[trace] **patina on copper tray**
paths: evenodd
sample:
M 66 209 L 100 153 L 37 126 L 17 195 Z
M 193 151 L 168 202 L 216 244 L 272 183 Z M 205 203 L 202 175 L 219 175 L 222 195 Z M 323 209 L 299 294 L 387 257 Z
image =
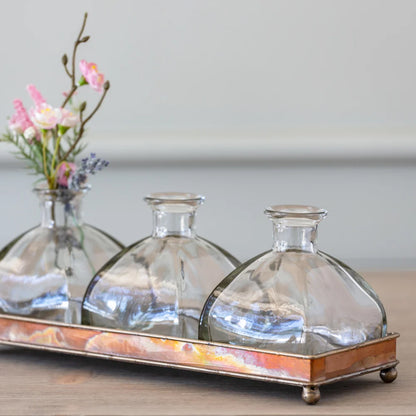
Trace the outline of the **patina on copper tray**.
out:
M 10 345 L 80 355 L 183 369 L 302 386 L 302 397 L 308 404 L 316 404 L 320 398 L 319 386 L 346 378 L 378 371 L 384 382 L 392 382 L 397 377 L 396 340 L 399 335 L 394 333 L 373 341 L 312 356 L 292 354 L 186 339 L 175 338 L 79 325 L 72 325 L 54 322 L 0 314 L 0 344 Z

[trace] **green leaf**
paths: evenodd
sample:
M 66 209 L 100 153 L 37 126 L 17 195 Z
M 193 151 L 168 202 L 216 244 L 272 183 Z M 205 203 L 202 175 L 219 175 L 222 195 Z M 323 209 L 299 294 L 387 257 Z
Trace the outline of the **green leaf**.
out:
M 23 135 L 14 134 L 10 131 L 8 131 L 2 135 L 1 140 L 3 142 L 7 142 L 15 146 L 15 150 L 11 152 L 14 154 L 17 159 L 22 160 L 26 162 L 26 168 L 32 170 L 32 174 L 44 176 L 43 169 L 43 165 L 42 156 L 37 150 L 36 141 L 30 143 L 25 139 Z

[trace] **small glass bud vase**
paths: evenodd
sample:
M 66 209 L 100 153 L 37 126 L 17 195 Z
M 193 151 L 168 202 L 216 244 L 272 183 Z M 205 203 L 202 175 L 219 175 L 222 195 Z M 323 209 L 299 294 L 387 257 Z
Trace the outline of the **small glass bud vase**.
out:
M 7 245 L 0 253 L 0 313 L 23 315 L 38 318 L 77 324 L 81 323 L 81 305 L 86 288 L 98 269 L 124 246 L 107 234 L 83 222 L 81 211 L 81 203 L 84 195 L 91 187 L 86 186 L 78 191 L 63 189 L 51 190 L 45 187 L 39 187 L 34 190 L 40 200 L 41 214 L 41 224 L 23 234 Z
M 251 259 L 235 270 L 221 282 L 208 298 L 201 315 L 199 337 L 204 340 L 220 342 L 284 352 L 312 355 L 382 337 L 386 334 L 386 318 L 384 309 L 378 297 L 361 276 L 336 259 L 318 250 L 317 245 L 317 226 L 326 215 L 327 211 L 315 207 L 292 205 L 267 207 L 265 213 L 273 221 L 274 241 L 272 250 Z
M 196 209 L 205 201 L 203 196 L 187 193 L 154 193 L 144 198 L 153 211 L 153 232 L 151 236 L 137 242 L 120 253 L 107 263 L 90 284 L 85 297 L 83 307 L 83 323 L 96 326 L 116 328 L 178 337 L 197 338 L 200 313 L 207 297 L 216 285 L 240 263 L 227 252 L 197 235 L 195 228 Z

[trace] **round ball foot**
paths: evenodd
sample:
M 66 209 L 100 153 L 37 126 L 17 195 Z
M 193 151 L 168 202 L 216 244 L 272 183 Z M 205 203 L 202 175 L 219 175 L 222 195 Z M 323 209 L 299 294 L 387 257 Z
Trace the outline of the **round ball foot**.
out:
M 320 399 L 320 391 L 318 386 L 305 386 L 303 387 L 302 396 L 303 400 L 308 404 L 312 405 L 317 403 Z
M 397 377 L 398 373 L 395 367 L 390 367 L 392 368 L 385 369 L 380 371 L 380 376 L 384 383 L 390 383 L 393 382 Z

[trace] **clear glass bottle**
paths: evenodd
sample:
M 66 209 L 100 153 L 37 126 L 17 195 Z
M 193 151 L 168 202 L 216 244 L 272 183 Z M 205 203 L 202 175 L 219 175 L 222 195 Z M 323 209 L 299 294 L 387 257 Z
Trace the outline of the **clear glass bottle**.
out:
M 50 190 L 45 187 L 38 187 L 34 191 L 39 197 L 42 217 L 40 225 L 26 232 L 4 247 L 0 253 L 0 313 L 23 315 L 39 318 L 77 324 L 81 323 L 81 304 L 86 288 L 98 269 L 124 247 L 119 242 L 100 230 L 84 223 L 81 213 L 81 202 L 85 194 L 90 188 L 86 186 L 78 192 L 66 189 Z
M 197 338 L 200 313 L 207 297 L 216 285 L 240 263 L 223 249 L 196 235 L 195 224 L 196 209 L 203 203 L 204 197 L 192 193 L 153 193 L 145 198 L 153 212 L 153 232 L 151 236 L 137 242 L 120 253 L 107 263 L 90 284 L 85 297 L 83 307 L 83 324 L 124 329 L 178 337 Z
M 378 338 L 386 334 L 386 318 L 384 309 L 378 297 L 361 276 L 336 259 L 318 250 L 317 245 L 317 226 L 326 215 L 327 211 L 315 207 L 292 205 L 278 205 L 267 208 L 265 212 L 273 222 L 274 238 L 273 249 L 246 262 L 224 279 L 208 298 L 201 315 L 199 337 L 206 340 L 260 348 L 284 352 L 312 355 Z

